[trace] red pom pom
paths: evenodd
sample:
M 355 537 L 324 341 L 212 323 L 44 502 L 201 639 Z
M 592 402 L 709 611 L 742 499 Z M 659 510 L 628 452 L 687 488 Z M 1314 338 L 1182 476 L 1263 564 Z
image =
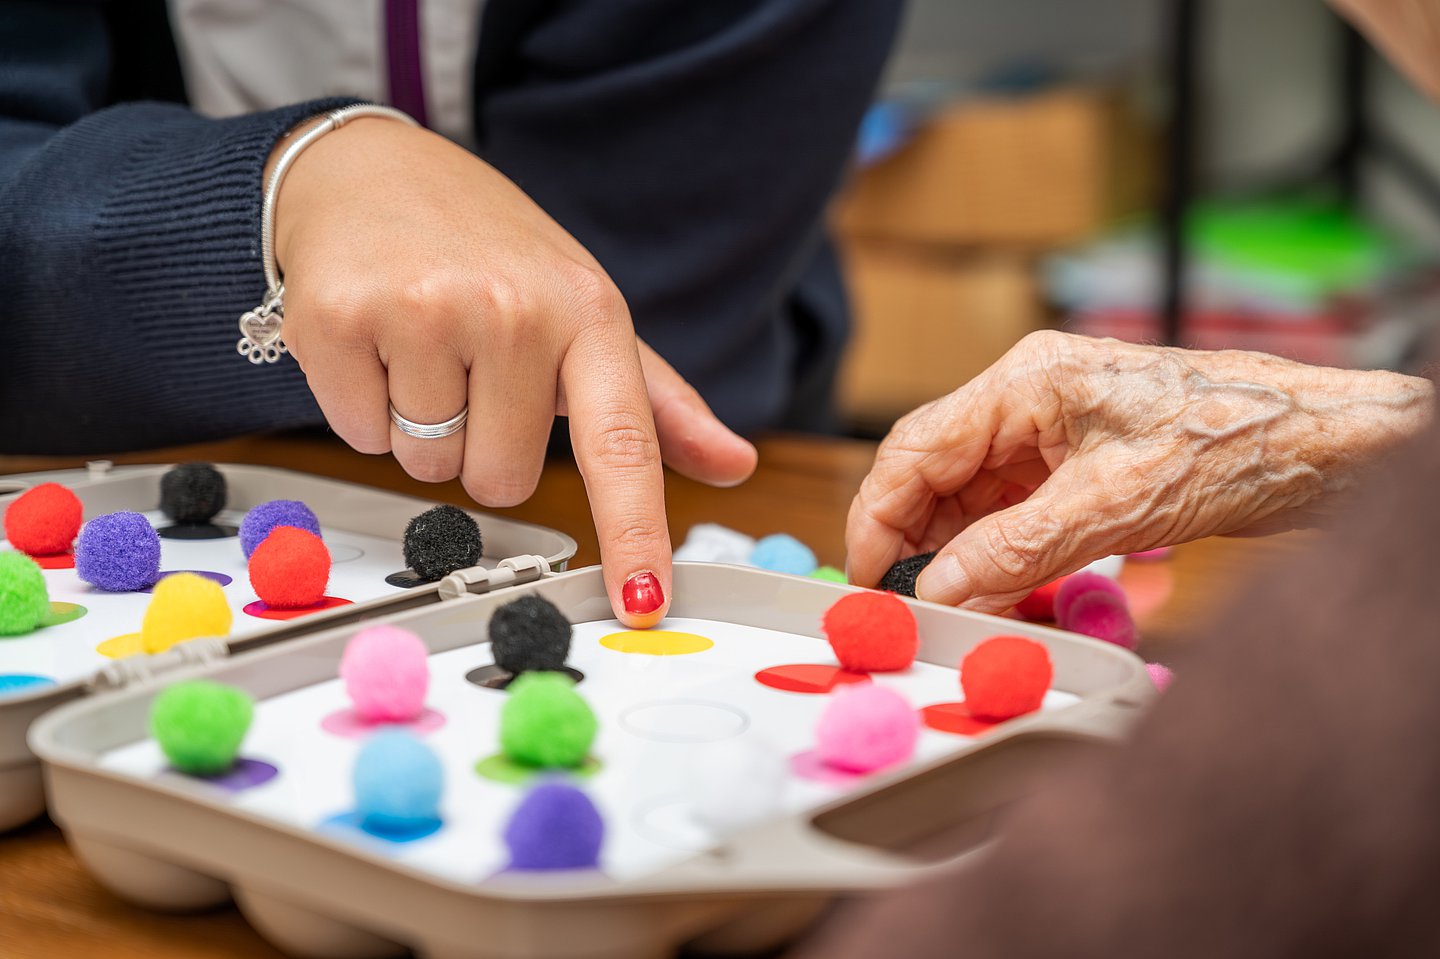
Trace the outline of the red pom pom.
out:
M 331 570 L 331 557 L 322 540 L 310 532 L 293 527 L 281 526 L 273 529 L 251 555 L 248 568 L 250 581 L 256 593 L 268 606 L 281 609 L 311 607 L 323 598 Z
M 13 547 L 31 556 L 51 556 L 69 553 L 80 528 L 82 519 L 82 505 L 79 499 L 71 490 L 57 483 L 47 482 L 28 490 L 11 503 L 4 515 L 5 536 Z
M 1024 619 L 1035 622 L 1049 622 L 1055 620 L 1055 601 L 1061 586 L 1067 577 L 1060 577 L 1054 581 L 1038 588 L 1016 604 L 1015 609 Z
M 918 628 L 913 613 L 895 594 L 868 591 L 846 595 L 828 609 L 822 618 L 822 628 L 841 664 L 851 672 L 884 672 L 905 670 L 912 664 L 918 651 Z
M 1007 635 L 986 639 L 969 652 L 961 662 L 960 683 L 969 712 L 984 719 L 1003 720 L 1031 712 L 1039 708 L 1052 679 L 1053 670 L 1048 651 L 1043 644 L 1024 637 Z

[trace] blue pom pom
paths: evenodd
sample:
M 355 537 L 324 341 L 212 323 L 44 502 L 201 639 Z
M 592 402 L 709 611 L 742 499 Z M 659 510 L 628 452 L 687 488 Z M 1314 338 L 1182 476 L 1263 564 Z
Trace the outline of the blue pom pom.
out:
M 750 562 L 757 567 L 773 571 L 803 576 L 808 576 L 817 569 L 818 563 L 815 554 L 801 542 L 788 534 L 772 534 L 759 540 L 750 556 Z
M 247 559 L 276 526 L 289 526 L 305 530 L 318 537 L 322 536 L 319 522 L 312 510 L 302 502 L 295 500 L 273 500 L 259 504 L 248 511 L 244 517 L 239 528 L 239 538 L 244 555 Z
M 604 835 L 604 823 L 597 809 L 584 792 L 564 782 L 547 780 L 533 788 L 517 807 L 504 831 L 504 840 L 510 855 L 510 870 L 548 870 L 597 868 Z
M 383 833 L 399 833 L 431 827 L 439 818 L 439 804 L 443 789 L 443 769 L 440 761 L 432 750 L 412 734 L 400 729 L 378 731 L 368 739 L 358 754 L 353 771 L 356 810 L 365 829 Z

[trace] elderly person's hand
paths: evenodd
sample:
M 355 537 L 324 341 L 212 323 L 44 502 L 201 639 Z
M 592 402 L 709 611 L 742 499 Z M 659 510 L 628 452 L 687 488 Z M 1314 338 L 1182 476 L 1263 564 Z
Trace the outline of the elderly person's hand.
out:
M 850 577 L 860 585 L 874 585 L 895 560 L 923 551 L 940 550 L 918 581 L 919 598 L 986 611 L 1003 611 L 1040 585 L 1106 555 L 1134 552 L 1215 534 L 1262 533 L 1312 525 L 1338 493 L 1352 486 L 1379 454 L 1416 433 L 1430 420 L 1434 392 L 1429 381 L 1386 372 L 1358 372 L 1310 367 L 1259 353 L 1185 351 L 1047 332 L 1032 334 L 968 385 L 903 417 L 887 437 L 849 512 L 847 535 Z

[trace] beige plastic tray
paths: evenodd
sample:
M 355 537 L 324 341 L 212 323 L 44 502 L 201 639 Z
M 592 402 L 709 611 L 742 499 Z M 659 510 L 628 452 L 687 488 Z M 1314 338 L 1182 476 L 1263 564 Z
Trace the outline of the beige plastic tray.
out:
M 1141 660 L 1120 648 L 1055 630 L 912 601 L 922 637 L 920 661 L 952 667 L 976 642 L 1001 632 L 1028 635 L 1047 644 L 1055 666 L 1053 688 L 1078 697 L 1074 705 L 1006 722 L 954 754 L 865 781 L 827 804 L 758 824 L 681 860 L 627 879 L 570 873 L 458 883 L 401 863 L 385 852 L 262 816 L 174 776 L 141 777 L 101 767 L 103 757 L 146 738 L 149 704 L 165 682 L 202 675 L 242 687 L 261 701 L 333 679 L 352 628 L 341 624 L 223 661 L 189 666 L 53 711 L 31 727 L 30 744 L 44 763 L 52 813 L 83 862 L 118 895 L 156 909 L 206 908 L 233 896 L 252 923 L 279 947 L 297 955 L 355 958 L 413 951 L 432 959 L 523 959 L 543 957 L 638 959 L 667 955 L 684 942 L 712 952 L 744 951 L 776 944 L 797 933 L 834 895 L 897 884 L 962 863 L 981 846 L 990 817 L 1060 755 L 1119 736 L 1154 693 Z M 728 622 L 818 639 L 819 616 L 850 587 L 744 568 L 684 563 L 676 565 L 672 617 Z M 590 568 L 522 582 L 480 595 L 452 592 L 454 599 L 384 617 L 419 632 L 433 655 L 483 644 L 490 613 L 500 604 L 532 591 L 554 602 L 575 623 L 611 617 L 599 569 Z
M 225 640 L 188 644 L 160 657 L 141 656 L 108 662 L 79 647 L 58 684 L 0 698 L 0 833 L 22 824 L 43 812 L 44 798 L 39 765 L 24 742 L 29 725 L 46 710 L 91 692 L 126 682 L 134 674 L 176 662 L 208 660 L 334 625 L 437 602 L 440 586 L 431 584 L 403 591 L 382 585 L 373 597 L 292 621 L 267 623 L 238 617 L 248 633 Z M 323 528 L 399 544 L 408 520 L 436 503 L 346 482 L 276 468 L 217 464 L 228 482 L 228 513 L 239 514 L 264 501 L 280 498 L 301 500 L 313 509 Z M 100 463 L 84 469 L 0 476 L 0 515 L 14 498 L 38 483 L 53 481 L 69 486 L 82 500 L 85 519 L 117 510 L 149 511 L 157 508 L 160 478 L 171 465 L 115 467 Z M 561 570 L 576 551 L 575 540 L 561 532 L 489 514 L 472 513 L 482 529 L 487 566 L 504 557 L 537 556 L 552 569 Z M 84 625 L 90 629 L 107 615 L 105 599 L 96 598 Z M 138 619 L 114 623 L 115 634 L 135 631 Z M 0 672 L 6 671 L 4 639 L 0 637 Z M 234 540 L 224 540 L 227 548 L 239 552 Z M 233 589 L 249 589 L 241 581 Z M 134 606 L 137 597 L 125 597 Z

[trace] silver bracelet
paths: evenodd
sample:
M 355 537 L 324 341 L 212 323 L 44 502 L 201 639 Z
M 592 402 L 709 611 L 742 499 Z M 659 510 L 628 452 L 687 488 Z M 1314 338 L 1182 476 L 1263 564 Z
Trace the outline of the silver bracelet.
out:
M 419 125 L 412 117 L 395 108 L 372 104 L 357 104 L 327 112 L 323 121 L 305 132 L 284 150 L 277 161 L 264 187 L 261 227 L 261 256 L 267 287 L 265 297 L 258 307 L 243 314 L 238 322 L 242 336 L 237 345 L 237 352 L 254 364 L 275 363 L 288 351 L 282 339 L 284 286 L 274 252 L 275 210 L 280 187 L 290 167 L 298 155 L 322 136 L 344 125 L 349 120 L 363 115 L 400 120 L 413 126 Z

